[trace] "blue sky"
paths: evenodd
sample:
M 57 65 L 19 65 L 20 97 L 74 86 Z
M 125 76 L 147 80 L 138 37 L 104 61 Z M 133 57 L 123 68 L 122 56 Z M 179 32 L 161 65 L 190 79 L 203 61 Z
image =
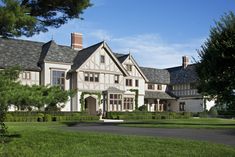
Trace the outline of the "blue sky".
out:
M 42 33 L 29 38 L 21 37 L 23 39 L 46 42 L 52 39 L 56 41 L 56 43 L 63 45 L 70 45 L 70 32 L 82 32 L 84 41 L 83 45 L 86 47 L 101 41 L 105 40 L 114 52 L 123 53 L 131 53 L 139 65 L 160 68 L 164 68 L 181 65 L 181 57 L 185 55 L 189 56 L 192 61 L 192 57 L 197 58 L 197 51 L 209 35 L 209 31 L 215 20 L 219 20 L 222 15 L 226 12 L 235 10 L 235 0 L 144 0 L 90 0 L 95 5 L 85 10 L 82 16 L 85 20 L 72 20 L 58 29 L 51 29 L 46 33 Z

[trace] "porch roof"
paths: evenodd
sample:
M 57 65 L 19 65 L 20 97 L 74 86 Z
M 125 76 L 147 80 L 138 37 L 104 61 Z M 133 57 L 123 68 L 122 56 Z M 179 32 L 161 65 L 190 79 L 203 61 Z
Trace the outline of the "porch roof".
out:
M 170 100 L 168 99 L 172 100 L 176 98 L 172 97 L 168 94 L 164 92 L 150 91 L 145 91 L 145 98 L 150 98 L 159 99 L 163 99 L 168 100 L 166 99 Z
M 105 91 L 105 92 L 112 93 L 124 93 L 124 91 L 119 89 L 115 87 L 110 87 L 106 90 Z

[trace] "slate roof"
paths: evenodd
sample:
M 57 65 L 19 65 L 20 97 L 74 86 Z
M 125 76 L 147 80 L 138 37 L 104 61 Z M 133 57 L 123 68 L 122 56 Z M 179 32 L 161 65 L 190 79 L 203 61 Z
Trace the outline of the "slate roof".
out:
M 152 83 L 165 84 L 169 84 L 170 82 L 170 73 L 166 70 L 162 69 L 158 69 L 145 67 L 140 67 L 140 68 L 151 84 Z
M 123 93 L 125 92 L 115 87 L 109 87 L 106 91 L 106 92 L 111 93 Z
M 196 71 L 196 64 L 193 64 L 189 65 L 185 68 L 182 66 L 165 69 L 168 71 L 169 71 L 170 75 L 170 84 L 177 84 L 192 83 L 197 82 L 198 78 Z
M 117 59 L 118 59 L 120 63 L 123 63 L 129 55 L 130 54 L 125 54 L 113 53 Z
M 37 66 L 42 48 L 43 43 L 16 39 L 10 39 L 0 38 L 0 68 L 5 68 L 7 67 L 19 65 L 22 69 L 36 71 L 40 71 L 40 67 Z
M 73 59 L 74 59 L 78 52 L 79 51 L 74 50 L 70 47 L 68 46 L 64 46 L 58 45 L 52 40 L 44 44 L 42 48 L 42 52 L 40 58 L 40 62 L 44 60 L 45 61 L 55 62 L 66 63 L 73 63 Z
M 143 97 L 147 98 L 162 99 L 169 99 L 167 100 L 171 99 L 175 99 L 176 98 L 172 97 L 168 94 L 164 92 L 150 91 L 145 91 L 145 96 Z
M 67 63 L 73 63 L 71 70 L 75 70 L 81 66 L 96 50 L 99 47 L 105 42 L 103 41 L 101 42 L 86 48 L 79 51 L 75 51 L 68 46 L 64 46 L 58 45 L 52 40 L 46 43 L 15 39 L 10 39 L 0 38 L 0 68 L 4 68 L 17 65 L 21 66 L 22 69 L 27 70 L 39 71 L 41 70 L 38 63 L 45 61 Z M 144 67 L 140 67 L 141 70 L 148 79 L 150 83 L 167 84 L 174 84 L 193 83 L 197 81 L 198 77 L 195 68 L 196 64 L 192 64 L 184 68 L 182 66 L 165 69 L 159 69 Z M 113 53 L 121 64 L 130 54 L 123 54 Z
M 89 47 L 83 49 L 79 51 L 78 52 L 76 56 L 73 61 L 75 63 L 72 66 L 71 70 L 73 71 L 77 69 L 92 55 L 104 42 L 103 41 L 101 42 L 96 44 Z

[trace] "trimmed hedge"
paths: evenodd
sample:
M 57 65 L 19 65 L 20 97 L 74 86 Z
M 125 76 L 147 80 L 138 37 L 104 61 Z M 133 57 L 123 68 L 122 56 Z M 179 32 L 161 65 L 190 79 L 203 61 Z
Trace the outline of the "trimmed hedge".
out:
M 109 119 L 115 119 L 132 120 L 143 120 L 160 119 L 175 119 L 184 118 L 188 118 L 192 117 L 192 113 L 186 112 L 181 113 L 171 112 L 147 112 L 136 111 L 132 112 L 108 112 L 106 113 L 106 117 Z
M 86 114 L 88 113 L 76 112 L 8 112 L 6 115 L 6 122 L 41 122 L 60 121 L 80 121 L 95 120 L 99 120 L 99 117 L 97 116 L 93 116 Z

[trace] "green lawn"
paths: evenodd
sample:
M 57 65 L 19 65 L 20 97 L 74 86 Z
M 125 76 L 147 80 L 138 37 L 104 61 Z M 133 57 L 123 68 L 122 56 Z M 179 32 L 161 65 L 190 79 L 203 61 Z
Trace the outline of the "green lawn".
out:
M 3 157 L 101 157 L 110 156 L 114 157 L 123 156 L 131 156 L 135 157 L 142 156 L 150 157 L 148 156 L 178 157 L 176 156 L 183 157 L 193 156 L 208 157 L 208 156 L 219 157 L 223 156 L 230 157 L 235 156 L 235 149 L 234 147 L 206 142 L 187 140 L 183 140 L 168 138 L 161 138 L 138 136 L 133 136 L 115 135 L 99 133 L 92 133 L 68 131 L 61 128 L 62 124 L 56 123 L 7 123 L 11 135 L 19 135 L 18 137 L 12 138 L 12 141 L 6 144 L 0 144 L 0 156 Z
M 235 129 L 235 119 L 229 119 L 211 118 L 201 118 L 197 119 L 193 118 L 189 118 L 191 119 L 166 119 L 162 120 L 146 121 L 128 121 L 122 124 L 120 124 L 121 126 L 136 127 L 141 127 L 160 128 L 195 128 L 202 129 L 200 128 L 207 129 Z

